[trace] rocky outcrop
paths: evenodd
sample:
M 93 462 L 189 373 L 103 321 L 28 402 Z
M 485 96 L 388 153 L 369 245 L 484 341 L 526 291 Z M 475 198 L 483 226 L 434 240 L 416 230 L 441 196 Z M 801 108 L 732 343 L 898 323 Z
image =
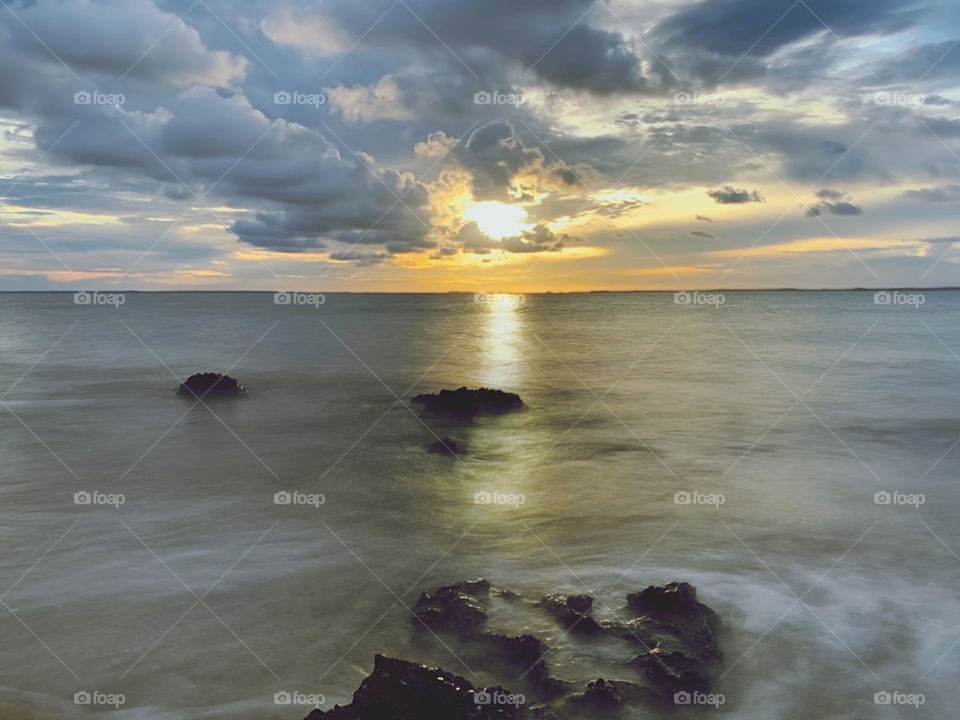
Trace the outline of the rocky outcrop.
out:
M 487 621 L 487 614 L 478 600 L 489 592 L 490 584 L 485 580 L 474 580 L 438 588 L 434 593 L 422 593 L 413 609 L 416 618 L 432 630 L 452 632 L 462 635 L 468 635 L 477 631 Z
M 695 587 L 683 582 L 672 582 L 662 586 L 650 586 L 641 591 L 627 595 L 627 608 L 640 616 L 638 628 L 646 649 L 632 661 L 642 672 L 650 684 L 657 689 L 663 699 L 670 700 L 677 692 L 706 692 L 710 690 L 722 657 L 716 635 L 719 628 L 719 619 L 713 610 L 697 600 Z M 620 632 L 621 637 L 630 637 Z
M 673 703 L 677 693 L 710 692 L 720 667 L 721 654 L 717 642 L 719 619 L 711 609 L 697 600 L 696 591 L 689 583 L 674 582 L 628 594 L 626 606 L 610 612 L 618 618 L 598 621 L 593 617 L 594 599 L 587 595 L 550 594 L 538 601 L 528 601 L 509 591 L 492 587 L 488 581 L 480 579 L 451 584 L 422 594 L 413 609 L 421 639 L 435 633 L 447 634 L 443 649 L 458 648 L 455 653 L 486 678 L 515 685 L 530 698 L 514 694 L 502 687 L 476 688 L 464 678 L 444 670 L 377 655 L 373 673 L 363 681 L 349 705 L 311 712 L 307 720 L 510 720 L 560 720 L 603 717 L 637 705 Z M 597 678 L 578 693 L 570 681 L 552 676 L 545 658 L 552 647 L 533 634 L 511 635 L 485 630 L 495 599 L 538 614 L 537 608 L 551 614 L 569 634 L 583 630 L 580 653 L 590 644 L 629 641 L 643 651 L 630 661 L 615 663 L 617 676 L 633 675 L 637 682 Z M 609 665 L 609 654 L 601 651 L 596 657 Z
M 589 595 L 565 595 L 555 594 L 544 597 L 540 605 L 550 613 L 568 630 L 575 633 L 593 634 L 603 632 L 603 628 L 589 615 L 594 601 Z
M 431 444 L 427 448 L 428 452 L 433 454 L 460 455 L 466 454 L 466 448 L 462 444 L 455 440 L 450 438 L 444 438 Z
M 246 395 L 246 389 L 235 379 L 229 376 L 218 373 L 209 372 L 191 375 L 186 381 L 180 384 L 177 394 L 183 397 L 202 399 L 228 397 L 238 397 Z
M 435 394 L 421 394 L 414 397 L 411 402 L 421 405 L 429 412 L 463 418 L 468 418 L 479 415 L 504 413 L 524 407 L 519 395 L 501 390 L 487 388 L 471 389 L 461 387 L 456 390 L 443 390 Z
M 431 668 L 413 662 L 376 655 L 373 673 L 360 684 L 349 705 L 335 707 L 328 711 L 315 710 L 308 715 L 306 720 L 502 720 L 527 718 L 526 709 L 519 704 L 506 701 L 518 697 L 502 687 L 476 688 L 464 678 L 439 668 Z

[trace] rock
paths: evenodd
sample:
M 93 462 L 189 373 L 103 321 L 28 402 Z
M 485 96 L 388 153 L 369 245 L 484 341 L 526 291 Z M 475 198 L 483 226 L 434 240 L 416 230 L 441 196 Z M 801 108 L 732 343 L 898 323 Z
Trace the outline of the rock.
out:
M 455 440 L 450 438 L 444 438 L 429 445 L 427 449 L 429 453 L 436 454 L 442 454 L 461 455 L 466 454 L 466 448 Z
M 569 631 L 590 634 L 603 632 L 603 628 L 589 615 L 594 600 L 588 595 L 570 595 L 555 594 L 546 596 L 539 604 L 560 621 Z
M 461 417 L 471 417 L 483 414 L 498 414 L 521 408 L 523 403 L 519 395 L 495 389 L 484 388 L 473 389 L 461 387 L 456 390 L 442 390 L 436 394 L 421 394 L 414 397 L 411 402 L 421 405 L 430 412 Z
M 655 648 L 638 656 L 631 662 L 641 670 L 646 678 L 664 700 L 670 701 L 677 692 L 709 692 L 711 685 L 711 673 L 704 663 L 679 651 L 664 653 Z
M 526 717 L 525 709 L 520 705 L 507 702 L 490 702 L 494 696 L 516 697 L 502 687 L 476 688 L 464 678 L 439 668 L 430 668 L 413 662 L 376 655 L 373 673 L 361 682 L 349 705 L 336 707 L 328 711 L 315 710 L 307 716 L 307 720 L 503 720 Z
M 638 627 L 639 637 L 647 648 L 631 662 L 640 668 L 648 682 L 657 690 L 663 699 L 670 700 L 676 692 L 708 692 L 722 656 L 715 636 L 719 626 L 719 619 L 713 610 L 697 600 L 695 587 L 683 582 L 672 582 L 662 586 L 650 586 L 639 592 L 627 595 L 628 608 L 634 612 L 643 614 L 636 626 L 628 625 L 620 630 Z M 628 635 L 614 633 L 629 639 Z
M 597 711 L 605 711 L 614 710 L 624 705 L 624 700 L 613 684 L 607 682 L 602 677 L 589 683 L 584 693 L 571 697 L 570 702 L 582 708 Z
M 184 382 L 180 384 L 177 394 L 184 397 L 204 399 L 210 398 L 246 396 L 246 389 L 238 381 L 230 376 L 210 372 L 193 374 Z
M 487 615 L 477 598 L 487 595 L 490 585 L 486 580 L 474 580 L 438 588 L 434 593 L 422 593 L 413 609 L 415 616 L 425 625 L 434 630 L 455 632 L 464 635 L 476 632 L 487 621 Z
M 551 676 L 547 665 L 543 657 L 547 650 L 539 639 L 531 635 L 509 636 L 499 633 L 485 632 L 470 638 L 471 647 L 485 651 L 488 657 L 493 657 L 521 668 L 532 686 L 546 698 L 556 698 L 569 692 L 571 688 L 568 683 Z
M 716 635 L 719 628 L 719 619 L 713 610 L 697 600 L 696 588 L 686 582 L 672 582 L 662 586 L 650 586 L 637 593 L 632 593 L 627 596 L 627 607 L 634 612 L 642 614 L 663 628 L 673 631 L 682 645 L 684 652 L 692 657 L 703 660 L 718 659 L 723 655 L 719 650 Z

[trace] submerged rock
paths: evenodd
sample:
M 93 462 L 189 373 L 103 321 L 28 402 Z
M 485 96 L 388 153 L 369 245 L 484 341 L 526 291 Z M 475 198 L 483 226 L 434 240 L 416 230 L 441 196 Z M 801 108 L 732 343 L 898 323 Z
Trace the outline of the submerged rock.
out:
M 377 655 L 372 673 L 361 683 L 349 705 L 336 707 L 328 711 L 313 710 L 305 720 L 502 720 L 527 717 L 525 709 L 518 704 L 491 701 L 496 696 L 517 698 L 502 687 L 476 688 L 464 678 L 439 668 L 432 668 L 408 661 Z
M 524 404 L 518 394 L 487 388 L 471 389 L 461 387 L 456 390 L 443 390 L 435 394 L 421 394 L 414 397 L 411 402 L 423 405 L 425 409 L 431 412 L 462 417 L 471 417 L 483 414 L 498 414 L 521 408 Z
M 716 638 L 720 618 L 697 598 L 695 587 L 681 581 L 650 587 L 627 595 L 626 619 L 596 621 L 591 615 L 595 601 L 588 595 L 552 594 L 524 606 L 545 610 L 572 634 L 582 629 L 590 636 L 577 639 L 578 646 L 593 643 L 600 646 L 614 637 L 634 643 L 642 652 L 628 662 L 617 662 L 617 674 L 632 673 L 637 681 L 595 679 L 579 692 L 571 681 L 552 676 L 544 657 L 552 647 L 533 634 L 510 635 L 485 630 L 491 597 L 517 599 L 515 594 L 493 587 L 483 578 L 440 587 L 435 592 L 422 594 L 413 609 L 416 629 L 447 633 L 447 641 L 467 658 L 466 663 L 494 682 L 520 683 L 519 690 L 532 696 L 533 702 L 500 687 L 476 688 L 463 678 L 444 670 L 377 655 L 373 673 L 363 681 L 349 705 L 313 711 L 306 720 L 565 720 L 607 717 L 622 712 L 634 712 L 634 705 L 674 703 L 678 693 L 709 692 L 719 672 L 721 655 Z M 599 652 L 597 658 L 610 658 L 608 648 Z
M 433 630 L 450 631 L 462 634 L 469 634 L 478 630 L 487 621 L 487 615 L 478 598 L 488 594 L 490 585 L 486 580 L 475 580 L 442 587 L 437 589 L 434 593 L 422 593 L 413 609 L 414 615 L 425 625 Z
M 246 389 L 237 380 L 229 376 L 218 373 L 209 372 L 193 374 L 184 382 L 180 384 L 177 394 L 184 397 L 194 397 L 200 399 L 209 398 L 246 396 Z
M 593 604 L 593 599 L 587 595 L 571 595 L 553 594 L 543 598 L 540 605 L 553 615 L 564 627 L 573 632 L 592 634 L 602 632 L 603 628 L 589 615 Z
M 444 438 L 429 445 L 427 449 L 429 453 L 436 454 L 441 454 L 462 455 L 467 453 L 466 448 L 455 440 L 450 438 Z

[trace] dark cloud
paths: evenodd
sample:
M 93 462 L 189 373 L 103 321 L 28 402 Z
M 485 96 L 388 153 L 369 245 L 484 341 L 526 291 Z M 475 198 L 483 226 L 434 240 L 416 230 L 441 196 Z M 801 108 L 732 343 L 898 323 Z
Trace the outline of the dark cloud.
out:
M 749 191 L 745 189 L 741 189 L 728 185 L 716 189 L 707 191 L 707 195 L 714 199 L 714 201 L 720 204 L 742 204 L 754 202 L 764 202 L 763 198 L 757 190 Z
M 929 203 L 939 203 L 960 201 L 960 185 L 951 185 L 937 188 L 923 188 L 905 191 L 900 197 L 905 200 Z
M 831 214 L 844 216 L 859 215 L 863 213 L 862 208 L 852 203 L 844 192 L 834 189 L 825 188 L 815 192 L 820 201 L 808 207 L 805 214 L 809 217 L 816 217 L 825 212 Z

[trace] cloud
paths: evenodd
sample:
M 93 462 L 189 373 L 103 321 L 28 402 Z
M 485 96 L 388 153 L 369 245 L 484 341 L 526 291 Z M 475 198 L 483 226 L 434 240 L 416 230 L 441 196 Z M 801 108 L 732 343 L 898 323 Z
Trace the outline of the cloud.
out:
M 757 190 L 749 191 L 745 189 L 741 189 L 726 185 L 718 189 L 707 191 L 707 195 L 714 199 L 714 201 L 720 204 L 742 204 L 754 202 L 764 202 L 763 198 Z
M 950 185 L 937 188 L 924 188 L 907 190 L 899 197 L 906 200 L 928 203 L 940 203 L 960 201 L 960 185 Z
M 402 120 L 411 118 L 413 113 L 404 106 L 396 81 L 388 75 L 380 79 L 376 84 L 369 86 L 346 87 L 342 86 L 324 88 L 332 112 L 339 113 L 344 120 L 351 122 L 370 122 L 376 120 Z
M 862 208 L 854 204 L 848 200 L 846 194 L 841 191 L 833 189 L 820 189 L 815 194 L 821 201 L 808 207 L 805 214 L 809 217 L 816 217 L 825 212 L 836 215 L 846 216 L 859 215 L 863 213 Z

